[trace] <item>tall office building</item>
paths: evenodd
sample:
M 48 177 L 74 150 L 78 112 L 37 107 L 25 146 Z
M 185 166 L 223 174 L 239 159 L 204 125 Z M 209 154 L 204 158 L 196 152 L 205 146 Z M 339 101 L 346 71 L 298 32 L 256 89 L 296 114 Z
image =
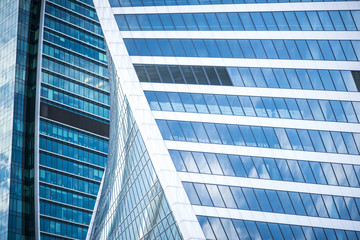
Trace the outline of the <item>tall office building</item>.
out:
M 103 180 L 98 201 L 88 234 L 88 239 L 358 239 L 360 235 L 360 93 L 360 5 L 359 1 L 238 0 L 94 0 L 95 5 L 114 66 L 113 74 L 111 129 L 108 167 Z
M 109 82 L 104 39 L 92 0 L 0 0 L 0 57 L 0 225 L 0 239 L 85 239 L 107 158 L 110 111 Z

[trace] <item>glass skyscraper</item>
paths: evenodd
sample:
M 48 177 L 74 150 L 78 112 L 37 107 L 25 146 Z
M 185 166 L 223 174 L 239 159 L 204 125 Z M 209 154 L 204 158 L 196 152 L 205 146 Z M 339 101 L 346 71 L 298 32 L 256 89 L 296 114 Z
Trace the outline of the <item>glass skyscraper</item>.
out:
M 110 106 L 109 80 L 104 38 L 92 0 L 5 0 L 0 2 L 0 115 L 0 239 L 50 239 L 85 239 L 107 159 L 108 140 L 109 134 Z
M 112 101 L 111 130 L 108 165 L 88 233 L 88 239 L 317 239 L 360 239 L 360 233 L 360 33 L 360 1 L 260 0 L 94 0 L 95 5 L 111 57 Z

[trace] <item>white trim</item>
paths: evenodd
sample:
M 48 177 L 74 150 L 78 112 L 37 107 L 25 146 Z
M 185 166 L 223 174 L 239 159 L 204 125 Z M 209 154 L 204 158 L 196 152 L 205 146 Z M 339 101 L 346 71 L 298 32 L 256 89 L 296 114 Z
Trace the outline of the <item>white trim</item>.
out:
M 314 40 L 312 39 L 321 40 L 359 40 L 360 36 L 359 31 L 121 31 L 123 38 L 137 38 L 180 39 L 280 39 L 287 40 L 297 39 Z
M 256 96 L 269 97 L 288 98 L 311 99 L 328 100 L 351 101 L 360 101 L 360 96 L 359 92 L 330 91 L 318 90 L 289 89 L 271 88 L 249 87 L 225 86 L 206 85 L 186 84 L 153 83 L 147 82 L 142 82 L 141 85 L 144 91 L 154 91 L 177 92 L 193 93 L 210 94 L 233 95 L 240 96 Z
M 358 221 L 345 220 L 326 218 L 315 217 L 284 214 L 255 211 L 232 209 L 211 207 L 201 206 L 197 206 L 193 205 L 194 212 L 198 215 L 215 217 L 237 219 L 254 221 L 275 223 L 295 225 L 316 227 L 323 228 L 340 229 L 354 231 L 359 231 L 360 227 L 360 222 Z
M 180 112 L 153 111 L 154 118 L 156 119 L 197 122 L 215 123 L 230 124 L 239 125 L 256 126 L 260 126 L 280 128 L 292 128 L 301 129 L 331 131 L 351 132 L 355 132 L 360 133 L 360 128 L 358 123 L 329 122 L 320 121 L 289 119 L 274 118 L 241 116 L 213 114 L 188 113 Z
M 181 181 L 200 183 L 223 185 L 250 188 L 264 189 L 284 191 L 310 193 L 317 194 L 332 195 L 348 197 L 355 197 L 360 198 L 360 193 L 359 188 L 355 188 L 338 186 L 325 185 L 294 182 L 282 181 L 259 179 L 238 177 L 226 176 L 207 174 L 191 173 L 185 172 L 179 172 L 179 174 Z
M 166 145 L 168 149 L 190 151 L 196 151 L 216 153 L 223 154 L 227 154 L 240 155 L 261 157 L 278 158 L 321 162 L 339 163 L 346 164 L 350 164 L 359 165 L 360 161 L 360 155 L 339 154 L 333 153 L 326 153 L 303 151 L 290 150 L 278 149 L 264 148 L 254 147 L 248 147 L 228 145 L 217 144 L 197 143 L 188 142 L 172 141 L 165 141 Z
M 282 68 L 316 69 L 343 70 L 356 70 L 360 69 L 360 61 L 335 61 L 313 60 L 300 60 L 278 59 L 258 59 L 236 58 L 216 58 L 194 57 L 168 57 L 158 56 L 154 57 L 150 56 L 131 56 L 130 61 L 135 64 L 166 64 L 179 65 L 212 66 L 237 67 L 249 67 Z
M 149 155 L 155 171 L 157 175 L 175 220 L 184 239 L 205 239 L 199 223 L 193 211 L 189 200 L 178 176 L 174 165 L 171 159 L 146 99 L 127 51 L 110 6 L 108 1 L 96 0 L 94 2 L 97 12 L 108 47 L 112 57 L 121 86 L 127 99 Z M 107 236 L 109 229 L 104 227 L 102 237 Z M 93 230 L 89 228 L 89 233 Z M 105 214 L 113 214 L 109 212 Z
M 169 13 L 180 13 L 217 12 L 248 12 L 289 11 L 311 11 L 318 10 L 316 11 L 325 10 L 359 10 L 360 6 L 359 2 L 353 1 L 355 2 L 309 2 L 287 3 L 267 3 L 245 4 L 225 4 L 203 5 L 185 5 L 163 6 L 131 7 L 112 7 L 113 14 L 134 14 Z

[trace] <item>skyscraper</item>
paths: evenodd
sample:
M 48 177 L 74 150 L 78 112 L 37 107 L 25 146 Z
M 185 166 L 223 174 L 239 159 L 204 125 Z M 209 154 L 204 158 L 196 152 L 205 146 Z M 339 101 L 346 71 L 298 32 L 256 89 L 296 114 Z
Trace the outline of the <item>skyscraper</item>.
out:
M 1 60 L 0 69 L 0 218 L 0 239 L 85 239 L 107 158 L 109 128 L 110 106 L 108 71 L 104 39 L 92 0 L 49 0 L 45 1 L 29 0 L 9 1 L 0 1 L 0 22 L 1 26 L 0 47 Z
M 111 132 L 108 164 L 87 239 L 358 239 L 360 235 L 360 154 L 360 74 L 360 5 L 359 1 L 215 0 L 165 0 L 161 1 L 141 0 L 94 0 L 114 67 L 113 71 Z

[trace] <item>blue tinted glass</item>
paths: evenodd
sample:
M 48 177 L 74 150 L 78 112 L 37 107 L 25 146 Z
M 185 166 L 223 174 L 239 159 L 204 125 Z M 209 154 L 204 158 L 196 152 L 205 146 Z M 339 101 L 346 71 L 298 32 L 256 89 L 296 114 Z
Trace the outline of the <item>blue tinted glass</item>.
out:
M 195 188 L 201 202 L 201 205 L 208 206 L 213 206 L 213 204 L 210 197 L 208 192 L 204 184 L 195 183 L 193 184 Z
M 283 40 L 273 40 L 274 45 L 278 55 L 280 59 L 290 59 L 289 53 L 287 48 Z M 297 49 L 290 49 L 293 51 L 293 55 L 296 55 Z M 288 40 L 288 41 L 289 46 L 294 45 L 294 42 L 289 42 L 291 40 Z M 298 53 L 297 54 L 298 56 Z
M 319 40 L 321 41 L 318 41 L 321 51 L 326 61 L 327 60 L 335 60 L 333 53 L 330 47 L 329 42 L 324 40 Z
M 230 163 L 227 155 L 221 154 L 217 154 L 217 156 L 219 163 L 220 164 L 223 171 L 225 175 L 231 176 L 235 176 L 235 174 L 232 167 L 231 163 Z
M 191 122 L 179 122 L 179 123 L 181 127 L 183 132 L 186 139 L 186 141 L 195 142 L 197 142 L 197 139 L 190 123 Z
M 275 18 L 277 25 L 279 29 L 280 30 L 284 31 L 288 31 L 289 30 L 289 26 L 286 20 L 283 12 L 273 12 L 273 14 Z
M 311 31 L 312 29 L 311 25 L 310 24 L 309 20 L 306 14 L 306 12 L 300 11 L 296 12 L 295 13 L 295 14 L 300 25 L 302 31 Z
M 244 26 L 244 29 L 248 31 L 251 30 L 255 30 L 255 28 L 249 13 L 239 13 L 239 15 Z
M 220 25 L 222 29 L 222 30 L 226 31 L 233 30 L 233 28 L 231 24 L 230 23 L 227 13 L 217 13 L 216 15 L 220 23 Z
M 242 162 L 238 156 L 233 155 L 229 155 L 229 159 L 233 168 L 235 172 L 236 176 L 242 177 L 246 177 L 247 175 L 246 173 L 243 165 Z
M 232 145 L 233 145 L 233 142 L 226 125 L 222 124 L 216 124 L 216 127 L 217 129 L 223 144 Z
M 319 46 L 318 41 L 314 40 L 307 40 L 307 43 L 313 59 L 316 60 L 323 60 L 324 58 Z
M 237 187 L 230 187 L 232 193 L 236 202 L 238 208 L 244 210 L 248 210 L 249 208 L 248 204 L 245 198 L 241 188 Z M 253 190 L 249 189 L 247 189 L 251 191 Z M 255 200 L 256 202 L 256 199 Z M 256 203 L 257 205 L 257 202 Z
M 290 214 L 295 214 L 295 212 L 292 204 L 290 200 L 289 196 L 287 192 L 279 191 L 277 192 L 283 208 L 285 213 Z M 285 239 L 289 239 L 285 236 L 284 234 Z
M 200 14 L 201 13 L 197 14 L 193 14 L 194 17 L 198 26 L 199 30 L 210 30 L 209 25 L 206 20 L 204 14 Z
M 196 163 L 199 169 L 200 173 L 211 173 L 211 172 L 208 165 L 203 153 L 194 152 L 193 155 Z
M 296 119 L 302 119 L 302 117 L 300 113 L 300 111 L 297 104 L 295 99 L 285 99 L 285 101 L 291 116 L 291 118 Z
M 254 193 L 254 190 L 252 189 L 247 188 L 243 188 L 243 191 L 250 208 L 250 210 L 260 211 L 261 210 L 257 199 Z
M 249 69 L 247 68 L 239 68 L 239 71 L 245 86 L 248 87 L 252 87 L 256 86 L 254 82 L 253 76 L 252 75 Z
M 255 58 L 255 55 L 252 48 L 249 40 L 238 40 L 239 43 L 241 47 L 243 53 L 246 59 L 247 58 Z
M 227 58 L 231 58 L 233 57 L 226 40 L 217 40 L 216 43 L 222 56 L 222 57 Z
M 251 178 L 259 178 L 257 171 L 254 165 L 251 157 L 241 156 L 241 160 L 245 169 L 247 173 L 247 176 Z
M 181 42 L 183 45 L 187 56 L 190 57 L 196 57 L 198 56 L 196 51 L 192 42 L 192 40 L 191 40 L 183 39 L 185 40 L 181 40 Z M 174 45 L 173 48 L 174 50 Z
M 330 40 L 329 42 L 332 50 L 334 54 L 336 60 L 341 61 L 346 61 L 346 59 L 344 53 L 340 44 L 340 41 L 336 40 Z
M 194 39 L 193 42 L 195 48 L 197 52 L 199 57 L 209 57 L 209 52 L 208 54 L 207 48 L 206 48 L 203 40 L 200 40 Z
M 225 207 L 225 205 L 218 189 L 216 185 L 208 184 L 206 184 L 206 187 L 213 202 L 215 207 Z
M 245 143 L 242 135 L 238 126 L 234 125 L 227 125 L 228 128 L 231 135 L 232 139 L 234 143 L 234 145 L 245 146 Z
M 327 182 L 322 169 L 320 165 L 320 163 L 316 162 L 310 162 L 310 165 L 315 177 L 317 183 L 320 184 L 327 184 Z
M 277 31 L 278 29 L 277 25 L 276 23 L 272 12 L 264 12 L 261 14 L 266 24 L 267 28 L 267 30 L 272 31 Z
M 293 176 L 292 178 L 291 172 L 287 164 L 287 161 L 286 161 L 282 159 L 276 159 L 276 161 L 280 174 L 281 172 L 282 178 L 283 180 L 288 181 L 293 181 Z
M 334 29 L 334 28 L 329 15 L 327 11 L 318 11 L 318 15 L 323 27 L 325 31 L 333 31 Z
M 256 147 L 257 145 L 256 141 L 255 140 L 252 132 L 250 128 L 251 127 L 245 126 L 239 126 L 240 129 L 244 138 L 246 145 L 252 147 Z
M 297 47 L 294 40 L 284 40 L 284 42 L 285 44 L 291 59 L 301 59 L 298 48 Z M 302 50 L 304 49 L 299 49 Z
M 209 53 L 209 56 L 212 57 L 221 57 L 220 53 L 216 44 L 214 40 L 204 40 L 206 47 Z
M 236 58 L 244 58 L 244 56 L 239 44 L 237 40 L 227 40 L 228 45 L 231 51 L 233 57 Z M 234 84 L 235 86 L 235 83 Z
M 221 30 L 221 28 L 216 16 L 215 13 L 205 13 L 205 17 L 206 17 L 208 24 L 209 22 L 210 29 L 214 31 L 219 30 Z
M 258 147 L 263 147 L 268 148 L 269 146 L 266 139 L 261 127 L 251 127 L 251 129 L 255 137 L 256 141 L 258 145 Z
M 301 30 L 298 22 L 294 12 L 284 12 L 284 14 L 290 28 L 290 30 L 294 31 L 298 31 Z
M 192 125 L 198 140 L 201 143 L 208 143 L 210 142 L 207 134 L 204 128 L 202 123 L 191 122 L 193 123 L 191 123 Z
M 187 30 L 187 28 L 183 19 L 181 15 L 182 14 L 171 14 L 171 17 L 174 23 L 175 29 L 178 30 Z
M 275 180 L 282 180 L 282 179 L 277 166 L 274 160 L 275 159 L 268 158 L 264 158 L 264 161 L 269 173 L 270 177 Z
M 301 215 L 306 215 L 306 212 L 300 197 L 299 193 L 293 192 L 289 192 L 289 195 L 296 212 L 296 214 Z
M 192 183 L 183 182 L 183 185 L 188 196 L 191 203 L 192 204 L 196 205 L 200 205 L 200 201 L 196 192 L 194 188 Z
M 175 167 L 177 171 L 187 171 L 185 166 L 180 155 L 178 151 L 169 150 L 170 155 L 174 163 Z
M 268 143 L 271 148 L 280 148 L 280 145 L 273 128 L 270 128 L 264 127 L 262 128 L 264 132 Z
M 230 21 L 233 28 L 233 29 L 238 31 L 240 30 L 244 30 L 244 28 L 239 17 L 238 13 L 227 13 L 228 16 Z

